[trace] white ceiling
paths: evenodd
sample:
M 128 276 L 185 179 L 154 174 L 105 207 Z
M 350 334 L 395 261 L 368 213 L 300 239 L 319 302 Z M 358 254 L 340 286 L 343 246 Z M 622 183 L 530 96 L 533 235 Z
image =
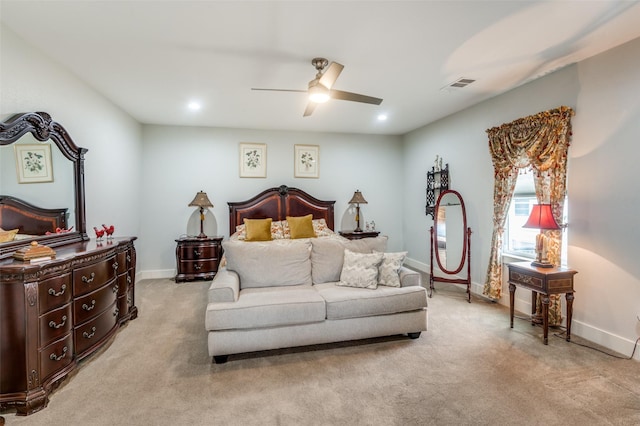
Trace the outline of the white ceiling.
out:
M 640 36 L 640 5 L 638 1 L 481 1 L 200 1 L 156 0 L 118 1 L 0 0 L 0 16 L 3 24 L 59 62 L 138 121 L 155 124 L 391 134 L 402 134 L 544 75 Z M 318 55 L 346 66 L 333 88 L 383 98 L 379 106 L 337 100 L 319 106 L 311 117 L 302 117 L 306 102 L 304 93 L 252 92 L 251 87 L 305 89 L 316 74 L 310 60 Z M 464 89 L 448 90 L 442 88 L 461 77 L 477 80 Z M 192 99 L 202 103 L 202 109 L 194 114 L 185 107 Z M 378 113 L 387 113 L 388 121 L 377 122 Z

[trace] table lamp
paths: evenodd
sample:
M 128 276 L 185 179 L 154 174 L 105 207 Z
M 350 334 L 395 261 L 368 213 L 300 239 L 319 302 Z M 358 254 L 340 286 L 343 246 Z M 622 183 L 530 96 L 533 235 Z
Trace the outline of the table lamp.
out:
M 359 190 L 356 190 L 352 198 L 349 202 L 349 204 L 356 204 L 356 214 L 355 218 L 356 220 L 357 226 L 354 232 L 362 232 L 362 229 L 360 227 L 360 209 L 359 205 L 362 204 L 367 204 L 367 202 L 364 198 L 362 194 Z
M 546 238 L 543 233 L 543 230 L 555 230 L 560 229 L 553 215 L 551 204 L 535 204 L 526 223 L 522 226 L 525 228 L 535 228 L 540 230 L 540 233 L 536 237 L 536 242 L 535 246 L 536 258 L 531 264 L 533 266 L 545 268 L 552 268 L 554 265 L 548 261 L 546 254 Z
M 205 192 L 199 191 L 189 205 L 190 206 L 194 206 L 199 207 L 200 211 L 200 233 L 197 238 L 207 238 L 207 236 L 203 230 L 203 224 L 205 215 L 204 214 L 204 209 L 210 207 L 214 207 L 210 200 Z

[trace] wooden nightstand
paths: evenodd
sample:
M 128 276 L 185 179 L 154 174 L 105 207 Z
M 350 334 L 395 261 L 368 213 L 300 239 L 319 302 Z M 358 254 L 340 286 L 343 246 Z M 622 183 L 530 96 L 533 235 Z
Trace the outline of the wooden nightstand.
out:
M 176 239 L 177 245 L 176 251 L 177 267 L 177 274 L 175 278 L 176 282 L 199 280 L 209 280 L 213 278 L 217 272 L 222 255 L 222 244 L 223 237 L 208 237 L 204 238 L 190 237 L 185 238 Z
M 380 232 L 376 231 L 370 231 L 356 232 L 350 231 L 352 232 L 346 232 L 340 231 L 339 234 L 344 237 L 351 240 L 355 240 L 365 238 L 371 238 L 376 237 L 378 236 Z
M 532 266 L 530 262 L 519 262 L 508 264 L 509 272 L 508 278 L 510 295 L 510 325 L 513 329 L 514 309 L 514 297 L 517 285 L 532 291 L 532 315 L 535 314 L 537 293 L 541 294 L 541 299 L 543 311 L 543 341 L 545 345 L 548 344 L 548 311 L 550 302 L 549 297 L 550 294 L 566 294 L 566 307 L 567 311 L 566 326 L 566 341 L 570 341 L 572 314 L 572 306 L 574 298 L 573 277 L 577 271 L 562 267 L 544 268 Z

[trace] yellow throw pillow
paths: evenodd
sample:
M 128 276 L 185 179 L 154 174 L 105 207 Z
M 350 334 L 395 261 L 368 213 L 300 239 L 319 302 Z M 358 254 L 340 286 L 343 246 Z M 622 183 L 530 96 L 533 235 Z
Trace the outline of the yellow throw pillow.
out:
M 272 218 L 266 219 L 244 219 L 245 228 L 246 232 L 246 236 L 245 241 L 268 241 L 272 240 L 271 231 Z
M 5 231 L 0 231 L 0 243 L 9 242 L 10 242 L 14 240 L 17 233 L 18 233 L 19 229 L 15 229 L 11 230 Z
M 317 237 L 313 227 L 312 218 L 312 214 L 308 215 L 299 217 L 293 217 L 287 216 L 287 221 L 289 226 L 291 239 L 308 238 Z

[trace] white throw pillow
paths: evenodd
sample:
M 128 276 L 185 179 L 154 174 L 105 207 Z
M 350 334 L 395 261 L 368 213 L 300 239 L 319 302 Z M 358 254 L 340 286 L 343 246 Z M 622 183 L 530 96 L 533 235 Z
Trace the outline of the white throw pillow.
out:
M 378 277 L 378 269 L 382 261 L 383 253 L 379 252 L 375 253 L 358 253 L 345 249 L 343 266 L 340 279 L 337 285 L 350 287 L 373 289 L 377 289 Z
M 399 272 L 408 253 L 405 251 L 404 252 L 390 253 L 384 253 L 382 262 L 379 268 L 378 284 L 384 286 L 397 287 L 401 287 Z

